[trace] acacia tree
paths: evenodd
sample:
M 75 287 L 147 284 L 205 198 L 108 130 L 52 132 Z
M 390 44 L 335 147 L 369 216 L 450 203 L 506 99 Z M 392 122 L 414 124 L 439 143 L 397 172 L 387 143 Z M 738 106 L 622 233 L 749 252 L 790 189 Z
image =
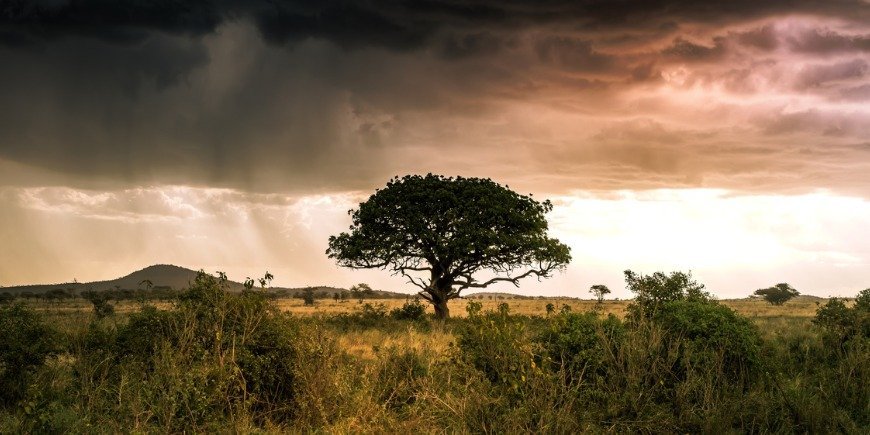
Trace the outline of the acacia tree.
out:
M 590 287 L 590 293 L 594 294 L 597 298 L 598 304 L 602 304 L 605 296 L 606 295 L 611 293 L 610 289 L 606 286 L 601 284 L 597 284 Z
M 425 176 L 411 175 L 391 179 L 383 189 L 379 189 L 357 209 L 348 211 L 353 220 L 349 232 L 330 237 L 327 255 L 342 266 L 353 268 L 380 268 L 405 277 L 420 290 L 419 296 L 432 304 L 439 319 L 449 317 L 448 300 L 460 297 L 461 291 L 468 288 L 483 288 L 498 282 L 508 282 L 518 287 L 520 279 L 532 276 L 544 278 L 563 268 L 570 260 L 569 248 L 547 234 L 548 225 L 544 215 L 553 209 L 549 201 L 538 202 L 531 197 L 518 194 L 490 179 L 453 177 L 429 174 Z M 489 279 L 479 280 L 473 275 L 482 271 L 489 271 Z
M 773 305 L 782 305 L 800 294 L 798 291 L 786 283 L 779 283 L 772 287 L 763 289 L 759 289 L 754 292 L 754 295 L 763 297 L 767 302 Z

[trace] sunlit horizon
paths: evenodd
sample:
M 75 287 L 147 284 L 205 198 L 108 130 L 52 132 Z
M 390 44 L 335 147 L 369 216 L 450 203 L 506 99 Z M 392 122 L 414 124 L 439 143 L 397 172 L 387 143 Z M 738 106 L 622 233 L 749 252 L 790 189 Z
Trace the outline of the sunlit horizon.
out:
M 746 298 L 756 289 L 787 281 L 805 295 L 850 297 L 866 286 L 865 266 L 870 258 L 870 242 L 849 232 L 870 219 L 870 204 L 865 199 L 838 195 L 823 190 L 799 195 L 739 195 L 725 189 L 655 189 L 642 191 L 584 192 L 548 196 L 535 193 L 535 197 L 553 200 L 554 209 L 548 216 L 552 234 L 572 248 L 573 261 L 564 272 L 540 283 L 530 278 L 518 288 L 506 284 L 485 290 L 520 294 L 590 298 L 589 286 L 603 283 L 613 290 L 611 297 L 632 297 L 624 288 L 622 271 L 629 269 L 643 273 L 689 271 L 718 298 Z M 416 290 L 401 278 L 379 270 L 348 270 L 337 267 L 324 253 L 328 237 L 346 229 L 350 222 L 347 212 L 370 194 L 362 191 L 314 195 L 253 194 L 230 189 L 164 186 L 104 192 L 58 187 L 4 189 L 2 196 L 7 217 L 17 218 L 19 246 L 30 246 L 26 257 L 52 259 L 48 263 L 4 262 L 2 286 L 114 279 L 153 264 L 172 264 L 213 273 L 221 270 L 237 281 L 269 271 L 276 276 L 272 286 L 295 287 L 327 285 L 346 288 L 363 281 L 377 288 L 412 294 Z M 125 234 L 108 240 L 102 235 L 107 228 L 126 228 Z

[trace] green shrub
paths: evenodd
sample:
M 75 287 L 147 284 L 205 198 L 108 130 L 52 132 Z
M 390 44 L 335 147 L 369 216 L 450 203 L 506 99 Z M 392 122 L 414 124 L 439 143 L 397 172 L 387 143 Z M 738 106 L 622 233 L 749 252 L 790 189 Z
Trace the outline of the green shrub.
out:
M 428 375 L 428 368 L 423 357 L 413 349 L 402 349 L 391 347 L 380 352 L 376 375 L 377 380 L 374 394 L 376 395 L 378 402 L 383 404 L 392 409 L 397 409 L 412 404 L 416 401 L 419 387 L 419 382 Z
M 118 358 L 134 359 L 138 361 L 148 361 L 160 345 L 167 343 L 175 346 L 179 345 L 178 329 L 180 325 L 180 317 L 176 311 L 159 310 L 152 306 L 144 306 L 140 311 L 130 314 L 127 323 L 119 326 L 114 337 L 108 336 L 105 330 L 96 325 L 92 325 L 87 343 L 89 349 L 96 350 L 109 348 L 109 344 L 104 342 L 108 340 L 114 340 L 111 347 Z
M 870 312 L 870 288 L 860 291 L 856 297 L 854 308 L 859 311 L 866 312 Z
M 166 312 L 147 305 L 116 328 L 93 322 L 83 341 L 81 360 L 86 373 L 93 373 L 84 381 L 108 383 L 103 389 L 133 395 L 124 402 L 135 404 L 154 417 L 158 426 L 173 431 L 204 431 L 213 422 L 233 419 L 235 415 L 246 415 L 255 420 L 277 422 L 289 420 L 293 415 L 295 395 L 296 341 L 298 329 L 294 321 L 271 306 L 263 291 L 246 290 L 240 293 L 226 292 L 226 279 L 200 273 L 189 289 L 181 294 L 174 308 Z
M 666 274 L 662 272 L 656 272 L 651 275 L 641 275 L 626 269 L 625 273 L 626 287 L 635 294 L 635 298 L 628 308 L 629 315 L 636 319 L 640 317 L 650 317 L 654 315 L 660 305 L 670 302 L 679 301 L 705 302 L 711 299 L 711 295 L 704 290 L 705 286 L 692 278 L 691 272 L 687 273 L 677 271 Z
M 15 299 L 15 295 L 12 294 L 8 292 L 2 292 L 4 293 L 0 293 L 0 305 L 11 303 Z
M 760 349 L 761 339 L 757 328 L 751 321 L 725 306 L 714 303 L 693 301 L 676 301 L 660 305 L 652 321 L 662 326 L 668 335 L 667 345 L 678 344 L 681 357 L 679 363 L 682 367 L 680 371 L 711 368 L 722 372 L 725 376 L 724 382 L 742 380 L 757 373 L 761 365 Z
M 540 361 L 536 361 L 525 323 L 519 317 L 508 315 L 507 304 L 500 304 L 498 313 L 490 312 L 480 315 L 474 315 L 456 327 L 455 332 L 460 358 L 481 372 L 493 384 L 505 387 L 519 393 L 528 378 L 534 374 L 540 372 Z
M 482 303 L 474 300 L 469 300 L 465 308 L 467 313 L 469 317 L 474 317 L 480 314 L 482 310 Z
M 104 292 L 87 291 L 82 293 L 82 297 L 92 303 L 94 316 L 98 319 L 101 319 L 114 314 L 114 306 L 109 303 L 111 294 L 108 291 Z
M 864 289 L 857 297 L 855 303 L 852 307 L 847 307 L 843 301 L 837 298 L 832 298 L 824 305 L 818 308 L 813 323 L 822 329 L 825 341 L 840 347 L 855 339 L 864 340 L 870 337 L 870 289 Z
M 0 407 L 13 404 L 24 396 L 29 382 L 34 374 L 46 361 L 50 357 L 56 354 L 59 350 L 57 333 L 47 325 L 37 313 L 20 304 L 6 306 L 0 306 Z
M 619 319 L 611 315 L 602 320 L 595 312 L 581 313 L 568 313 L 561 314 L 553 318 L 546 329 L 535 340 L 540 346 L 552 370 L 557 371 L 564 370 L 571 380 L 579 381 L 585 377 L 602 376 L 606 371 L 606 356 L 608 352 L 612 352 L 612 347 L 619 345 L 625 332 L 623 324 Z
M 417 321 L 425 318 L 426 306 L 422 304 L 417 297 L 412 300 L 404 303 L 402 307 L 391 310 L 390 317 L 397 320 L 408 320 Z

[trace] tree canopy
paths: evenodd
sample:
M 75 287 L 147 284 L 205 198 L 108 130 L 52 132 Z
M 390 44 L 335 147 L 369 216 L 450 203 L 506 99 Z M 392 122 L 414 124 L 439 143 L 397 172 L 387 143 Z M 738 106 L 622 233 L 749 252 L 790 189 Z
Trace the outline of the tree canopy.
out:
M 330 237 L 327 255 L 341 266 L 353 268 L 382 268 L 403 276 L 420 290 L 420 297 L 432 303 L 439 318 L 449 317 L 447 301 L 459 297 L 462 290 L 470 288 L 483 288 L 499 282 L 507 282 L 518 286 L 519 280 L 531 276 L 544 278 L 565 267 L 571 258 L 569 248 L 547 234 L 548 224 L 544 215 L 553 209 L 549 201 L 538 202 L 530 196 L 521 195 L 489 179 L 440 176 L 429 174 L 425 176 L 411 175 L 391 179 L 383 189 L 379 189 L 355 210 L 349 210 L 352 220 L 349 232 Z M 476 278 L 475 273 L 489 270 L 491 277 L 483 280 Z
M 786 283 L 780 283 L 771 287 L 763 289 L 759 289 L 754 292 L 754 295 L 763 297 L 768 303 L 775 305 L 782 305 L 800 294 L 798 291 Z
M 651 275 L 642 275 L 627 269 L 624 273 L 627 288 L 636 294 L 634 301 L 629 307 L 629 311 L 636 316 L 642 315 L 648 317 L 654 315 L 660 305 L 676 301 L 703 302 L 711 300 L 711 295 L 705 291 L 705 285 L 695 281 L 690 272 L 675 271 L 668 274 L 661 272 L 656 272 Z
M 610 289 L 606 286 L 601 284 L 597 284 L 590 287 L 590 293 L 594 294 L 597 299 L 599 304 L 602 303 L 605 296 L 606 295 L 611 293 Z

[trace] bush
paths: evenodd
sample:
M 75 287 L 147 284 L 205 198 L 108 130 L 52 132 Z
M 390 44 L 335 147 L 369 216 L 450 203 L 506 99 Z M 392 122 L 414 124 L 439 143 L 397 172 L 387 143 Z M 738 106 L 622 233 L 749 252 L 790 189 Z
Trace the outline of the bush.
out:
M 847 307 L 843 301 L 837 298 L 832 298 L 824 305 L 818 308 L 813 323 L 822 329 L 825 340 L 838 346 L 842 346 L 856 338 L 863 339 L 870 338 L 870 289 L 866 289 L 859 293 L 852 308 Z
M 391 310 L 390 317 L 397 320 L 406 320 L 417 321 L 425 318 L 426 306 L 422 304 L 418 298 L 414 298 L 413 300 L 405 302 L 402 307 Z
M 58 353 L 59 349 L 56 332 L 44 323 L 41 317 L 33 311 L 20 304 L 0 307 L 0 355 L 0 405 L 6 406 L 12 404 L 23 397 L 34 374 L 46 361 L 50 357 Z
M 395 347 L 391 347 L 381 352 L 376 374 L 375 394 L 379 402 L 392 409 L 397 409 L 412 404 L 416 401 L 419 387 L 419 382 L 428 375 L 428 368 L 423 357 L 412 349 L 399 349 Z
M 546 329 L 535 340 L 541 347 L 544 355 L 552 370 L 557 371 L 564 370 L 568 375 L 570 380 L 580 381 L 584 378 L 604 375 L 606 371 L 606 364 L 605 357 L 608 351 L 620 344 L 625 331 L 622 322 L 612 314 L 602 320 L 595 312 L 581 313 L 573 313 L 567 312 L 553 318 Z
M 458 326 L 454 332 L 457 337 L 457 345 L 460 352 L 459 357 L 481 372 L 493 384 L 506 387 L 519 394 L 528 377 L 540 370 L 540 361 L 536 361 L 524 322 L 517 317 L 508 315 L 507 304 L 503 303 L 499 305 L 499 312 L 488 312 L 484 314 L 474 314 Z
M 722 372 L 729 381 L 745 380 L 749 376 L 756 374 L 761 364 L 760 349 L 761 339 L 757 327 L 749 320 L 725 306 L 714 303 L 691 301 L 675 301 L 660 306 L 652 321 L 662 326 L 667 334 L 669 344 L 675 343 L 679 345 L 681 372 L 687 370 L 712 368 Z
M 705 286 L 692 278 L 691 273 L 675 272 L 668 274 L 657 272 L 651 275 L 641 275 L 626 269 L 624 273 L 627 287 L 636 294 L 634 300 L 628 307 L 629 314 L 634 318 L 653 316 L 660 305 L 670 302 L 687 300 L 685 301 L 705 302 L 711 299 L 711 295 L 704 290 Z
M 203 431 L 212 423 L 234 419 L 234 415 L 250 415 L 257 421 L 281 422 L 290 419 L 294 413 L 297 328 L 295 322 L 269 305 L 264 292 L 249 290 L 238 293 L 226 292 L 226 279 L 200 273 L 190 288 L 180 295 L 174 309 L 165 312 L 147 305 L 114 331 L 96 322 L 88 330 L 82 348 L 83 373 L 96 373 L 96 377 L 84 382 L 108 382 L 106 389 L 129 395 L 124 399 L 130 408 L 139 407 L 152 416 L 159 426 L 171 431 Z
M 110 297 L 109 292 L 101 292 L 87 291 L 82 293 L 82 297 L 92 303 L 93 307 L 93 312 L 97 319 L 101 319 L 114 314 L 114 306 L 109 303 Z

